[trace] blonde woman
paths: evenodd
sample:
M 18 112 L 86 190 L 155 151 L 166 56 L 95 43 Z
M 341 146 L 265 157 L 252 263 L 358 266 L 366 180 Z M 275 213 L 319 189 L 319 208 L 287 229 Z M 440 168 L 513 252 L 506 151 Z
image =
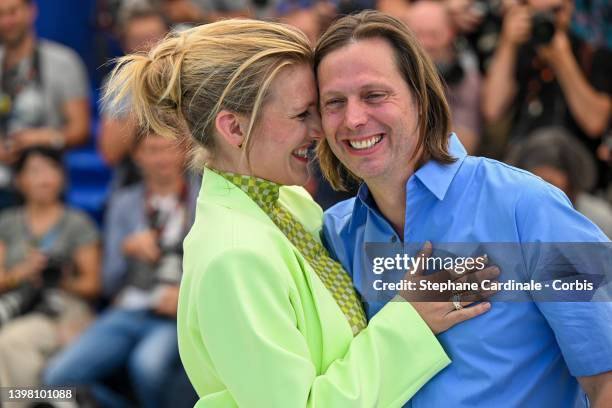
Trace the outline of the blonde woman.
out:
M 246 20 L 229 20 L 198 27 L 166 39 L 146 55 L 124 56 L 114 73 L 107 92 L 115 102 L 130 93 L 138 121 L 162 135 L 188 134 L 205 160 L 202 189 L 198 198 L 196 220 L 184 244 L 184 273 L 180 291 L 178 319 L 179 347 L 182 361 L 204 407 L 385 407 L 402 406 L 424 383 L 450 362 L 431 330 L 438 332 L 487 310 L 486 304 L 450 313 L 448 302 L 412 305 L 407 302 L 391 302 L 368 325 L 358 297 L 346 272 L 329 255 L 319 240 L 322 212 L 301 186 L 308 180 L 308 151 L 320 133 L 311 49 L 304 34 L 285 25 Z

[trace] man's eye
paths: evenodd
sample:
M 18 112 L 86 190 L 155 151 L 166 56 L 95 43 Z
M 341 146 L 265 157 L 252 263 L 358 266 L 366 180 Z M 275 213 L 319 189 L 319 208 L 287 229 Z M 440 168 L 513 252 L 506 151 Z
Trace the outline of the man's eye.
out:
M 383 99 L 386 95 L 383 93 L 371 93 L 366 95 L 366 100 L 371 101 L 378 101 Z
M 340 99 L 331 99 L 325 102 L 325 107 L 334 108 L 339 106 L 342 102 L 342 100 Z

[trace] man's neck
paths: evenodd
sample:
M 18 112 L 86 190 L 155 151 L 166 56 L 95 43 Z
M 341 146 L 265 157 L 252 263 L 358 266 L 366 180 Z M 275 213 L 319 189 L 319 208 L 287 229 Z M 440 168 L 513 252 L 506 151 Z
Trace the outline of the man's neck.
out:
M 369 190 L 381 214 L 387 219 L 403 242 L 406 210 L 407 184 L 408 180 L 421 165 L 424 159 L 421 152 L 407 164 L 404 172 L 388 175 L 381 176 L 375 180 L 366 181 Z
M 6 68 L 11 68 L 15 66 L 24 59 L 29 57 L 33 54 L 35 46 L 36 41 L 35 36 L 33 32 L 30 32 L 25 35 L 23 39 L 17 43 L 12 45 L 7 44 L 5 48 L 5 64 L 4 62 Z
M 395 182 L 391 183 L 387 181 L 379 183 L 368 183 L 368 188 L 380 212 L 390 223 L 403 241 L 405 219 L 406 203 L 406 182 Z
M 154 195 L 163 196 L 167 196 L 176 194 L 179 195 L 183 186 L 183 180 L 181 177 L 177 177 L 169 180 L 148 180 L 146 184 L 149 192 Z

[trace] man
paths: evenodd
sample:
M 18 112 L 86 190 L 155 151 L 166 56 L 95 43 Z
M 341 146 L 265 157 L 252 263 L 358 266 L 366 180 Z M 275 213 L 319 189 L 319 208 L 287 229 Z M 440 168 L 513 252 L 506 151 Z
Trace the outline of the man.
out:
M 9 186 L 11 176 L 8 167 L 23 149 L 36 145 L 44 145 L 59 148 L 81 144 L 87 139 L 89 128 L 88 82 L 83 64 L 76 54 L 64 46 L 37 38 L 34 31 L 34 23 L 37 11 L 36 6 L 32 0 L 3 0 L 0 4 L 0 148 L 0 192 Z
M 185 148 L 174 141 L 155 134 L 140 134 L 134 149 L 134 158 L 143 175 L 143 182 L 116 192 L 111 200 L 105 225 L 104 243 L 103 286 L 106 296 L 114 296 L 114 303 L 83 335 L 50 362 L 44 376 L 44 383 L 55 386 L 72 384 L 89 386 L 93 395 L 102 406 L 126 406 L 123 398 L 104 385 L 102 380 L 115 373 L 126 364 L 140 406 L 149 407 L 161 406 L 166 392 L 165 388 L 179 364 L 176 327 L 176 318 L 179 284 L 182 272 L 182 242 L 193 220 L 197 186 L 184 178 Z
M 120 112 L 111 112 L 106 109 L 102 112 L 101 130 L 98 142 L 98 148 L 101 155 L 107 164 L 111 166 L 117 166 L 112 183 L 114 189 L 123 187 L 139 180 L 140 176 L 129 156 L 129 152 L 135 139 L 136 129 L 135 121 L 131 116 L 127 102 Z M 119 27 L 122 46 L 126 54 L 138 52 L 146 52 L 154 45 L 165 36 L 168 31 L 168 26 L 161 11 L 151 6 L 143 6 L 134 5 L 123 8 L 120 17 Z
M 532 175 L 491 160 L 468 156 L 456 136 L 449 136 L 449 114 L 442 87 L 434 67 L 411 34 L 401 22 L 376 11 L 341 18 L 321 38 L 316 48 L 315 67 L 319 83 L 320 107 L 325 138 L 318 147 L 322 170 L 336 187 L 343 187 L 343 173 L 363 181 L 357 197 L 332 207 L 325 215 L 325 237 L 329 248 L 352 275 L 356 287 L 362 294 L 368 289 L 361 273 L 367 266 L 364 254 L 366 243 L 374 242 L 435 243 L 528 242 L 608 242 L 603 233 L 575 211 L 562 193 Z M 609 317 L 612 313 L 610 303 L 495 302 L 490 312 L 447 331 L 439 339 L 453 362 L 419 391 L 410 402 L 415 407 L 490 407 L 541 406 L 572 407 L 581 397 L 578 381 L 587 393 L 593 407 L 607 407 L 612 399 L 612 336 Z M 380 308 L 381 304 L 365 303 L 370 318 Z
M 483 91 L 482 108 L 485 119 L 491 123 L 498 123 L 504 119 L 511 119 L 509 141 L 516 142 L 525 138 L 531 131 L 544 126 L 564 126 L 588 147 L 594 157 L 602 136 L 608 129 L 612 112 L 612 55 L 608 50 L 594 48 L 569 30 L 574 4 L 569 0 L 529 0 L 525 2 L 507 1 L 510 5 L 504 16 L 500 40 L 486 75 Z M 604 187 L 607 170 L 604 162 L 598 162 L 600 187 Z
M 452 115 L 452 128 L 458 135 L 462 143 L 470 154 L 476 153 L 479 144 L 480 130 L 480 97 L 481 79 L 475 57 L 470 55 L 466 50 L 456 49 L 456 33 L 447 8 L 442 2 L 430 0 L 424 0 L 416 3 L 410 7 L 405 19 L 406 24 L 411 28 L 422 45 L 436 65 L 446 84 L 446 92 Z

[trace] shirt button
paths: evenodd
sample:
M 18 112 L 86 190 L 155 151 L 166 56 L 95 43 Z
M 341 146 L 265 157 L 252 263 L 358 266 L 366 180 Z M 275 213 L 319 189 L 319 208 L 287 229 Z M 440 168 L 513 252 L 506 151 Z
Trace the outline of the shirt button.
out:
M 397 241 L 397 237 L 396 236 L 392 236 L 391 238 L 391 242 L 394 243 Z

